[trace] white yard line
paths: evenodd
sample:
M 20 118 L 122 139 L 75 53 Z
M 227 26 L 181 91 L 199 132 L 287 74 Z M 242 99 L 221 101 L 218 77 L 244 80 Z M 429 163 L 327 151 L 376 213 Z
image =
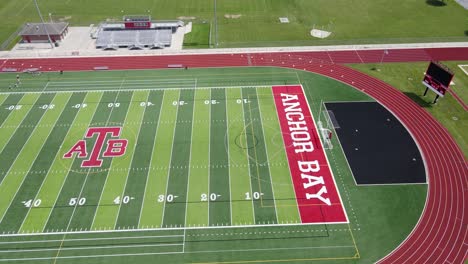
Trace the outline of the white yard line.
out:
M 45 93 L 44 92 L 47 88 L 49 84 L 49 82 L 47 82 L 45 86 L 43 88 L 41 92 L 41 93 Z
M 5 96 L 3 99 L 3 100 L 0 101 L 0 107 L 4 107 L 2 104 L 5 102 L 8 97 L 9 96 Z
M 210 206 L 211 202 L 209 198 L 211 192 L 210 191 L 211 170 L 211 104 L 209 104 L 208 107 L 209 108 L 208 113 L 209 114 L 208 118 L 209 122 L 208 135 L 208 172 L 207 170 L 208 178 L 208 184 L 207 188 L 208 190 L 207 195 L 208 195 L 207 199 L 208 207 L 208 221 L 207 226 L 210 226 Z M 212 91 L 210 88 L 210 101 L 211 99 L 211 95 Z
M 43 186 L 46 181 L 47 181 L 47 177 L 49 176 L 51 171 L 50 170 L 55 162 L 55 161 L 59 155 L 60 154 L 61 146 L 60 146 L 51 164 L 51 168 L 50 166 L 47 170 L 47 173 L 42 182 L 40 187 L 34 197 L 33 201 L 34 201 L 39 198 L 38 197 L 38 196 L 41 192 Z M 27 218 L 33 207 L 32 205 L 31 208 L 30 206 L 26 215 L 23 219 L 21 224 L 19 230 L 21 230 L 24 223 Z M 71 95 L 68 100 L 63 109 L 61 114 L 63 114 L 63 112 L 69 103 L 73 95 Z M 83 108 L 80 108 L 75 115 L 74 119 L 72 120 L 72 124 L 78 115 L 78 112 Z M 64 139 L 68 136 L 71 131 L 71 129 L 69 129 L 66 134 L 64 138 Z M 60 119 L 60 115 L 56 122 Z M 33 230 L 32 230 L 33 232 L 35 231 Z
M 5 175 L 3 179 L 0 184 L 0 187 L 4 183 L 6 178 L 7 178 L 10 171 L 14 166 L 16 162 L 16 161 L 22 152 L 24 148 L 28 143 L 32 136 L 35 132 L 37 129 L 36 126 L 30 134 L 27 140 L 22 147 L 20 151 L 13 162 L 12 163 L 8 171 Z M 27 175 L 24 175 L 21 183 L 19 189 L 18 187 L 12 199 L 9 204 L 9 205 L 3 214 L 0 219 L 0 223 L 2 222 L 4 217 L 11 206 L 14 198 L 17 194 L 24 182 L 24 181 L 27 177 L 26 178 Z M 35 156 L 34 160 L 26 171 L 25 174 L 27 174 L 27 171 L 29 171 L 33 165 L 35 160 L 36 160 L 40 152 L 40 149 Z M 48 110 L 44 110 L 45 112 L 41 117 L 37 124 L 39 124 L 45 115 Z M 45 140 L 40 147 L 42 149 L 45 143 Z M 31 109 L 31 110 L 35 108 L 36 106 L 36 102 Z M 51 99 L 51 103 L 55 97 Z
M 265 147 L 267 159 L 267 164 L 269 164 L 269 154 L 267 145 L 264 131 L 263 126 L 263 122 L 261 121 L 263 117 L 262 116 L 260 104 L 260 100 L 258 97 L 258 88 L 255 89 L 255 90 L 257 94 L 257 101 L 259 106 L 258 108 L 260 116 L 260 126 L 262 131 Z M 279 222 L 278 214 L 276 204 L 276 200 L 274 192 L 274 184 L 271 175 L 270 168 L 271 167 L 267 166 L 269 177 L 270 177 L 271 187 L 273 198 L 275 213 L 276 217 L 276 221 Z M 262 199 L 263 196 L 261 194 L 260 198 Z
M 78 206 L 78 202 L 74 205 L 74 207 L 72 213 L 68 221 L 68 223 L 65 229 L 64 236 L 61 241 L 63 242 L 65 238 L 65 236 L 69 233 L 68 230 L 71 224 L 75 213 Z M 79 193 L 77 197 L 78 200 L 82 197 L 82 195 L 84 188 L 86 185 L 88 178 L 91 169 L 88 168 L 85 179 L 82 185 Z M 59 252 L 56 254 L 58 255 L 60 251 L 59 249 Z
M 231 186 L 231 178 L 229 166 L 230 162 L 229 157 L 229 145 L 226 141 L 225 145 L 226 147 L 228 162 L 227 160 L 228 166 L 228 171 L 227 169 L 228 177 L 228 181 L 227 183 L 229 191 L 229 196 L 230 216 L 230 223 L 232 226 L 232 205 Z M 226 110 L 224 118 L 226 127 L 226 135 L 228 135 L 228 121 L 227 123 L 228 118 L 228 114 L 227 110 L 228 106 L 227 101 L 227 93 L 225 89 L 224 88 L 225 98 L 225 106 Z
M 225 96 L 226 116 L 225 115 L 226 122 L 226 138 L 225 136 L 226 141 L 225 146 L 226 144 L 226 148 L 228 155 L 228 169 L 229 183 L 228 181 L 229 189 L 229 193 L 230 217 L 230 221 L 231 225 L 233 224 L 232 211 L 232 200 L 231 181 L 230 161 L 229 155 L 230 151 L 229 146 L 229 122 L 228 101 L 227 92 L 225 89 Z
M 171 169 L 171 165 L 173 154 L 175 134 L 175 129 L 176 131 L 177 124 L 174 125 L 173 133 L 171 149 L 171 153 L 169 163 L 169 167 L 167 171 L 167 175 L 166 188 L 164 195 L 163 210 L 161 220 L 161 228 L 163 227 L 164 221 L 165 210 L 166 204 L 168 187 Z M 179 107 L 181 107 L 182 106 L 178 105 L 177 106 L 176 120 L 177 120 L 179 112 Z M 179 90 L 179 103 L 181 100 L 181 94 Z
M 297 83 L 301 83 L 301 82 L 300 78 L 298 74 L 298 71 L 295 72 L 295 73 L 297 81 Z M 270 87 L 273 87 L 275 85 L 270 85 Z
M 69 231 L 68 230 L 72 222 L 74 215 L 79 204 L 78 201 L 74 206 L 72 213 L 70 217 L 66 228 L 65 231 Z M 91 170 L 89 167 L 86 175 L 85 180 L 82 186 L 79 194 L 77 198 L 78 200 L 82 198 L 82 193 L 86 185 L 89 174 Z M 67 233 L 65 233 L 62 238 L 62 241 L 56 255 L 54 259 L 54 264 L 61 252 L 63 243 L 65 238 L 66 238 Z M 107 125 L 112 115 L 113 111 L 115 107 L 112 107 L 106 122 L 105 121 L 105 125 Z M 115 104 L 117 100 L 120 93 L 120 90 L 119 90 L 114 100 L 114 104 Z M 97 208 L 93 217 L 93 221 L 96 214 Z M 90 229 L 93 228 L 91 224 Z M 106 180 L 107 182 L 107 178 L 106 176 Z M 102 191 L 101 189 L 101 193 L 102 195 Z
M 93 227 L 94 223 L 99 207 L 100 203 L 101 205 L 102 196 L 103 196 L 106 185 L 109 178 L 109 174 L 110 170 L 107 170 L 106 178 L 102 189 L 101 190 L 100 197 L 98 201 L 98 204 L 94 213 L 93 220 L 90 227 L 91 228 Z M 132 95 L 129 99 L 129 105 L 127 109 L 123 123 L 125 123 L 126 120 L 128 116 L 128 114 L 130 110 L 131 105 L 133 96 L 133 92 Z M 115 107 L 112 107 L 111 111 L 106 122 L 104 126 L 107 126 L 111 117 L 112 114 Z M 120 89 L 117 94 L 113 103 L 115 104 L 116 103 L 120 93 Z M 109 166 L 109 169 L 113 167 L 112 166 L 114 159 L 111 159 Z M 80 198 L 79 196 L 78 199 Z
M 66 176 L 64 180 L 63 181 L 53 206 L 51 207 L 54 208 L 55 208 L 56 205 L 61 193 L 64 186 L 67 180 L 69 175 L 70 169 L 72 167 L 77 155 L 76 154 L 74 158 L 73 156 L 73 161 L 71 162 L 69 167 L 67 169 L 68 171 Z M 50 219 L 53 209 L 49 211 L 49 214 L 46 221 L 42 231 L 44 234 L 44 230 L 46 226 Z M 95 112 L 93 115 L 93 116 L 95 115 L 98 108 L 99 107 L 96 107 Z M 100 99 L 99 100 L 100 102 L 103 96 L 103 92 Z M 83 111 L 81 110 L 85 108 L 80 108 L 79 112 L 80 111 Z M 71 126 L 70 129 L 71 130 L 74 126 Z M 88 127 L 90 124 L 92 123 L 88 123 Z M 77 116 L 79 113 L 78 111 Z M 89 121 L 92 121 L 92 117 L 91 120 Z M 86 100 L 86 97 L 85 98 Z
M 67 235 L 70 233 L 68 232 L 67 232 L 71 224 L 75 213 L 78 206 L 78 202 L 74 205 L 74 207 L 72 213 L 68 221 L 68 223 L 63 234 L 59 248 L 58 248 L 56 256 L 54 258 L 55 262 L 60 254 L 62 249 L 62 247 Z M 77 197 L 78 200 L 82 197 L 82 195 L 84 188 L 86 185 L 91 168 L 90 170 L 89 167 L 84 181 L 81 187 L 80 192 Z
M 140 123 L 141 123 L 139 127 L 137 136 L 136 137 L 134 152 L 131 159 L 130 164 L 124 186 L 121 195 L 122 200 L 124 196 L 130 172 L 131 172 L 131 168 L 133 161 L 133 159 L 136 153 L 137 149 L 136 149 L 140 134 L 141 128 L 141 127 L 143 124 L 143 119 L 145 115 L 146 111 L 146 108 L 150 106 L 145 106 L 145 107 L 141 116 Z M 116 227 L 120 212 L 123 202 L 121 200 L 121 204 L 120 202 L 118 210 L 115 220 L 114 227 L 114 230 Z M 146 99 L 146 101 L 148 101 L 150 93 L 148 92 Z M 93 222 L 94 224 L 94 220 L 93 218 Z M 128 110 L 127 113 L 129 112 Z
M 142 213 L 144 206 L 144 202 L 146 197 L 147 189 L 147 184 L 149 175 L 151 172 L 151 164 L 155 150 L 156 141 L 159 129 L 161 125 L 159 122 L 161 117 L 164 103 L 164 100 L 165 92 L 163 92 L 159 114 L 157 124 L 158 124 L 156 128 L 155 135 L 155 137 L 153 141 L 153 145 L 152 150 L 149 161 L 149 167 L 147 171 L 145 185 L 144 192 L 142 200 L 142 205 L 141 205 L 138 223 L 138 227 L 140 227 L 140 222 Z
M 28 111 L 23 117 L 19 123 L 19 124 L 10 136 L 10 137 L 3 147 L 1 148 L 0 149 L 0 153 L 2 153 L 3 149 L 7 146 L 12 137 L 16 134 L 18 128 L 23 126 L 20 125 L 24 122 L 25 119 L 28 115 L 31 110 L 33 110 L 33 109 L 37 102 L 40 96 L 38 96 L 35 101 L 32 105 L 30 109 Z M 5 120 L 0 128 L 1 128 L 5 127 L 3 126 L 8 120 L 11 116 L 11 112 L 7 119 L 5 119 Z M 13 111 L 22 111 L 23 109 L 23 108 L 20 110 L 10 110 Z M 20 105 L 21 100 L 15 105 Z M 0 184 L 1 186 L 1 182 L 0 180 Z M 37 125 L 39 123 L 38 121 Z M 24 148 L 24 145 L 23 146 Z M 21 154 L 21 151 L 20 152 Z
M 187 181 L 187 185 L 185 207 L 184 226 L 184 227 L 187 226 L 187 217 L 188 201 L 189 195 L 190 177 L 191 167 L 190 165 L 192 157 L 193 141 L 193 131 L 195 112 L 195 105 L 196 107 L 195 101 L 196 95 L 196 91 L 194 88 L 194 97 L 192 115 L 192 125 L 190 143 L 190 148 L 189 163 L 187 176 L 188 180 Z M 184 241 L 185 239 L 185 228 L 184 230 Z M 184 243 L 184 249 L 185 247 L 185 241 Z
M 256 224 L 255 207 L 253 196 L 252 184 L 251 180 L 252 182 L 251 176 L 252 178 L 252 166 L 250 166 L 250 160 L 249 156 L 248 149 L 245 149 L 245 153 L 247 157 L 249 175 L 250 196 L 252 199 L 251 198 L 253 217 L 253 222 L 254 226 Z M 246 109 L 244 109 L 244 105 L 245 105 L 243 102 L 242 107 L 242 114 L 243 118 L 244 128 L 243 130 L 246 144 L 248 144 L 247 141 L 247 136 L 245 132 L 246 132 L 247 127 L 245 123 L 245 113 Z M 242 88 L 240 88 L 241 90 L 241 99 L 244 100 L 245 98 L 244 99 Z M 250 104 L 250 100 L 248 97 L 247 100 L 249 100 L 249 104 Z M 253 121 L 251 120 L 250 119 L 249 124 Z
M 123 79 L 122 77 L 122 81 L 120 83 L 119 91 L 122 89 L 123 85 L 125 82 L 125 76 Z

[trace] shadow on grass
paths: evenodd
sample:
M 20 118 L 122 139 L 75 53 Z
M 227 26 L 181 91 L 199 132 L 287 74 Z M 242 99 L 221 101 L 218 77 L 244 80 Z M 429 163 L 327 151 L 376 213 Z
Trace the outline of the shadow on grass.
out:
M 432 107 L 432 103 L 428 102 L 427 102 L 419 95 L 412 92 L 404 92 L 404 94 L 420 106 L 426 108 Z
M 184 46 L 199 46 L 200 44 L 196 42 L 192 42 L 188 43 L 183 43 Z
M 206 49 L 210 48 L 208 44 L 199 43 L 195 42 L 190 42 L 188 43 L 183 43 L 183 48 L 200 49 Z
M 468 36 L 468 30 L 465 30 L 464 32 L 465 36 Z
M 439 7 L 445 6 L 447 5 L 444 0 L 426 0 L 426 3 L 429 5 Z

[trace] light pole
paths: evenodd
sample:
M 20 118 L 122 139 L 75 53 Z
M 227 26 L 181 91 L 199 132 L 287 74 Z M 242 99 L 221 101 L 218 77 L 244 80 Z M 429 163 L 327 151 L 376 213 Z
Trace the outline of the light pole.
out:
M 387 49 L 386 48 L 383 52 L 380 62 L 380 65 L 382 65 L 385 55 L 387 55 L 389 53 Z
M 218 46 L 218 33 L 217 16 L 217 0 L 214 0 L 214 24 L 215 30 L 214 28 L 215 34 L 214 34 L 215 36 L 215 48 L 219 47 Z
M 47 36 L 52 49 L 54 49 L 54 46 L 51 39 L 46 26 L 43 18 L 38 5 L 37 0 L 34 0 L 35 5 L 40 18 L 42 23 Z

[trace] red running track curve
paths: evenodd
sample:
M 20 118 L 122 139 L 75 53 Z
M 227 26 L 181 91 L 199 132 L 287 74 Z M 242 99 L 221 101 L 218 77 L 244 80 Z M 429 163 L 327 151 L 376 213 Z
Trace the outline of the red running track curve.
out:
M 65 58 L 33 59 L 0 59 L 0 68 L 14 68 L 20 71 L 27 68 L 36 67 L 44 71 L 73 70 L 92 70 L 97 66 L 106 66 L 112 70 L 166 68 L 170 64 L 180 64 L 190 67 L 264 66 L 273 66 L 293 68 L 317 73 L 337 80 L 352 86 L 377 100 L 395 115 L 406 127 L 416 141 L 425 160 L 429 183 L 428 193 L 425 208 L 419 221 L 409 236 L 393 251 L 378 262 L 381 263 L 463 263 L 468 257 L 468 222 L 466 213 L 468 184 L 468 162 L 461 150 L 445 128 L 427 112 L 398 90 L 381 81 L 340 64 L 346 63 L 410 62 L 436 60 L 468 60 L 468 48 L 428 48 L 426 49 L 388 49 L 388 54 L 381 50 L 310 52 L 249 53 L 197 55 L 166 55 L 156 56 Z

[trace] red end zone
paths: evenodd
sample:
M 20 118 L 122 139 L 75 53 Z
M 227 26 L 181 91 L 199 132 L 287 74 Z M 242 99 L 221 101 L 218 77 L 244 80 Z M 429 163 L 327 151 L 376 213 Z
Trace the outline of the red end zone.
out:
M 291 175 L 294 187 L 302 223 L 347 223 L 348 219 L 345 211 L 331 171 L 320 140 L 318 135 L 313 116 L 312 116 L 301 86 L 276 86 L 272 87 L 276 107 L 286 151 Z

